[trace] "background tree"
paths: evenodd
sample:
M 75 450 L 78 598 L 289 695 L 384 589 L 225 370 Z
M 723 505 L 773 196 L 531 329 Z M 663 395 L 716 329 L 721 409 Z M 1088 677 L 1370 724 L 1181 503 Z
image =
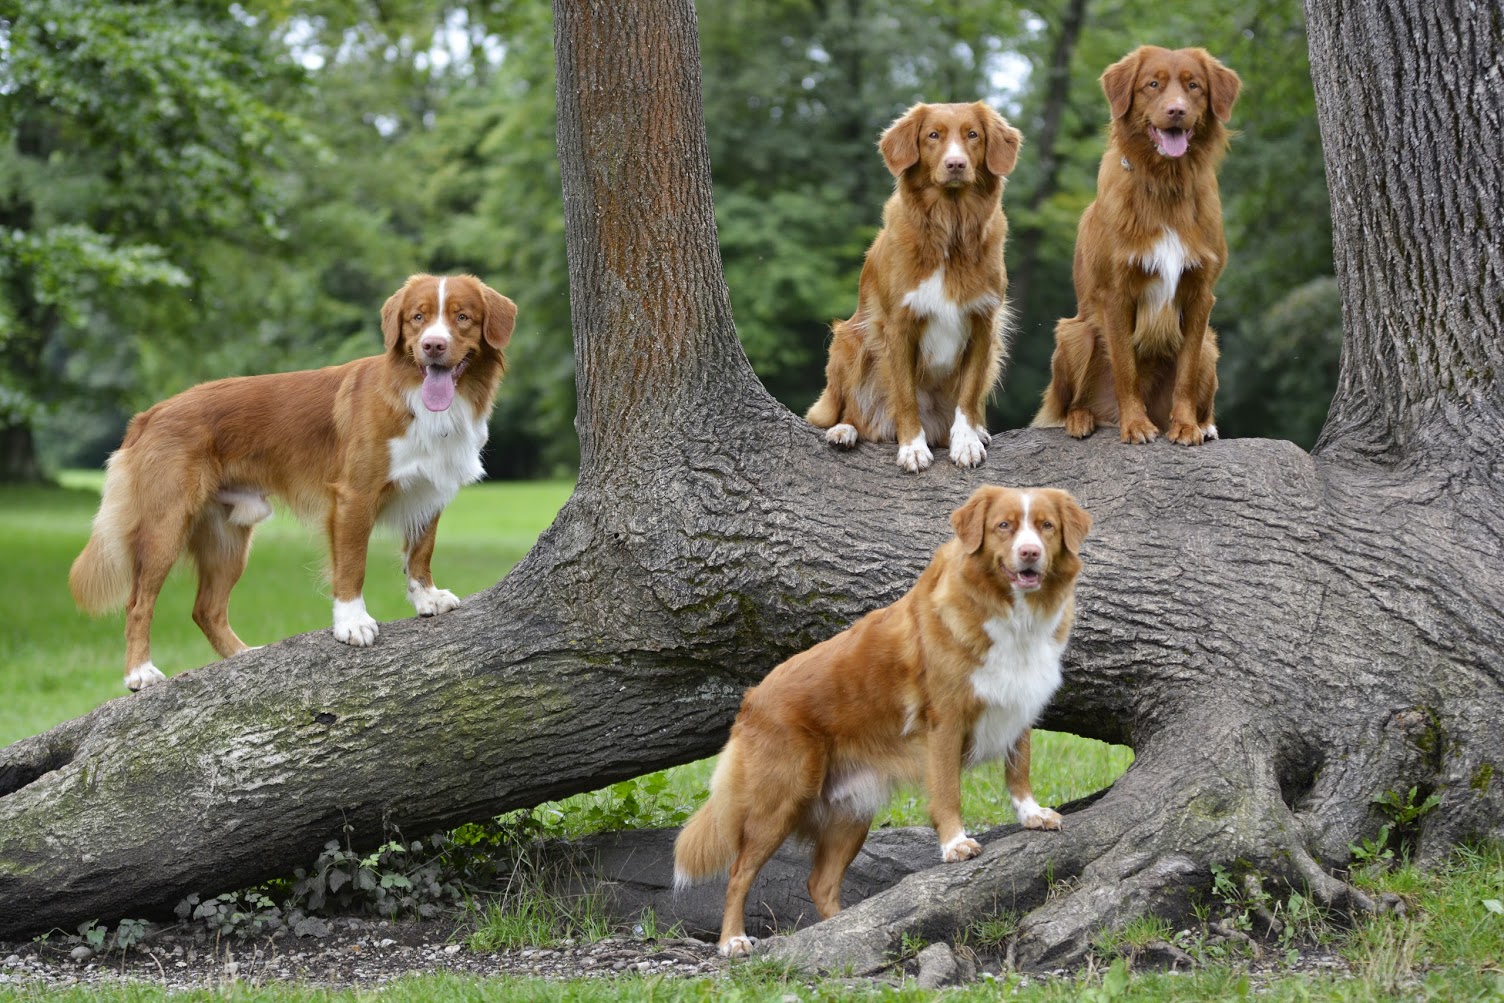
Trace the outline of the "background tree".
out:
M 1136 763 L 1108 792 L 1072 811 L 1061 834 L 999 832 L 976 861 L 923 870 L 784 944 L 784 953 L 818 964 L 875 970 L 907 934 L 946 938 L 1000 907 L 1023 913 L 1015 956 L 1024 967 L 1063 965 L 1084 955 L 1093 932 L 1147 913 L 1182 913 L 1219 863 L 1304 889 L 1336 909 L 1377 907 L 1332 874 L 1383 820 L 1374 798 L 1412 788 L 1441 802 L 1407 833 L 1425 859 L 1471 838 L 1504 836 L 1501 631 L 1500 363 L 1500 274 L 1489 259 L 1457 256 L 1454 227 L 1482 226 L 1477 246 L 1498 246 L 1498 221 L 1485 211 L 1504 186 L 1497 154 L 1477 142 L 1504 105 L 1504 45 L 1483 9 L 1370 0 L 1312 20 L 1348 324 L 1340 386 L 1316 453 L 1266 439 L 1128 449 L 1104 436 L 1079 443 L 1044 429 L 1001 434 L 979 472 L 938 465 L 923 478 L 899 477 L 879 449 L 837 455 L 757 383 L 735 338 L 716 251 L 691 6 L 559 3 L 556 8 L 560 148 L 578 371 L 582 478 L 556 523 L 504 581 L 446 617 L 390 625 L 369 652 L 309 634 L 182 677 L 0 751 L 0 935 L 170 905 L 187 893 L 247 885 L 309 855 L 344 826 L 357 847 L 526 805 L 703 755 L 719 746 L 744 686 L 783 658 L 902 593 L 947 531 L 945 513 L 985 479 L 1068 486 L 1096 515 L 1066 684 L 1041 724 L 1134 747 Z M 1418 67 L 1456 86 L 1403 87 L 1396 66 Z

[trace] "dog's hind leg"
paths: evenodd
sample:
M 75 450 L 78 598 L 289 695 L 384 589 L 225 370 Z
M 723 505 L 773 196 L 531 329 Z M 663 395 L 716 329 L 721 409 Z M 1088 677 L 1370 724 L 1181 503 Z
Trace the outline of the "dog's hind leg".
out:
M 761 805 L 744 816 L 740 829 L 737 852 L 729 872 L 725 908 L 719 942 L 719 952 L 726 958 L 750 954 L 753 941 L 745 933 L 745 905 L 752 884 L 758 873 L 796 826 L 800 807 L 790 800 L 774 805 Z
M 840 892 L 843 875 L 866 841 L 872 818 L 855 817 L 835 810 L 829 812 L 816 838 L 812 867 L 807 887 L 821 918 L 827 919 L 841 910 Z
M 228 512 L 212 502 L 196 521 L 189 538 L 189 548 L 197 568 L 199 584 L 192 618 L 221 657 L 228 657 L 248 648 L 229 625 L 228 608 L 230 593 L 244 571 L 249 553 L 253 527 L 234 520 L 239 510 L 227 501 Z
M 133 691 L 166 679 L 150 660 L 150 632 L 158 595 L 184 544 L 188 529 L 188 516 L 180 506 L 163 506 L 152 519 L 142 521 L 137 530 L 135 541 L 132 587 L 126 607 L 126 659 L 125 686 Z

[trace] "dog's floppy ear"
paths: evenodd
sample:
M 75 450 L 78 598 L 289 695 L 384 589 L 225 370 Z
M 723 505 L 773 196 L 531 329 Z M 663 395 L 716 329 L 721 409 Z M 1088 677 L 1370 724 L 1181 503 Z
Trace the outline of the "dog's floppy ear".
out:
M 482 284 L 483 298 L 485 305 L 485 320 L 483 328 L 483 336 L 486 343 L 499 352 L 507 345 L 513 333 L 517 312 L 516 304 L 507 297 L 500 294 L 488 286 Z
M 1204 50 L 1198 50 L 1198 54 L 1208 74 L 1208 85 L 1210 102 L 1213 113 L 1217 119 L 1223 122 L 1229 121 L 1232 109 L 1240 93 L 1241 81 L 1237 73 L 1227 67 Z
M 1077 501 L 1072 495 L 1065 491 L 1056 489 L 1056 494 L 1059 502 L 1062 524 L 1062 532 L 1066 548 L 1073 554 L 1079 555 L 1081 546 L 1089 531 L 1093 521 L 1091 516 Z
M 879 142 L 879 149 L 891 174 L 897 178 L 919 161 L 919 131 L 925 106 L 917 103 L 885 130 Z
M 1016 164 L 1022 141 L 1022 134 L 1008 123 L 993 109 L 982 102 L 978 102 L 978 109 L 985 122 L 986 154 L 985 161 L 987 169 L 996 176 L 1004 177 L 1011 173 Z
M 978 489 L 963 505 L 952 513 L 951 522 L 956 535 L 967 553 L 975 553 L 981 546 L 986 531 L 990 494 L 987 487 Z
M 386 300 L 381 310 L 381 324 L 385 351 L 391 351 L 396 346 L 402 329 L 403 306 L 407 290 L 419 276 L 410 276 L 401 287 Z
M 1103 90 L 1109 102 L 1112 118 L 1125 118 L 1131 106 L 1134 93 L 1134 87 L 1143 51 L 1140 47 L 1108 68 L 1100 79 Z

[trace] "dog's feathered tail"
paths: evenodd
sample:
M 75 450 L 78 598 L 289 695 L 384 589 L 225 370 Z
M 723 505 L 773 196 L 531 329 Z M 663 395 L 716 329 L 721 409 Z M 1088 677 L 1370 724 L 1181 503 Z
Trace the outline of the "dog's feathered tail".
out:
M 676 840 L 674 848 L 674 884 L 676 891 L 728 870 L 737 852 L 736 836 L 740 828 L 739 820 L 732 817 L 737 799 L 731 772 L 734 768 L 735 744 L 733 739 L 723 750 L 711 780 L 709 798 L 684 826 Z
M 128 600 L 132 577 L 130 542 L 136 530 L 137 510 L 134 499 L 134 475 L 128 450 L 120 449 L 109 458 L 100 507 L 95 517 L 89 541 L 72 566 L 69 575 L 70 592 L 79 608 L 95 616 L 121 607 Z

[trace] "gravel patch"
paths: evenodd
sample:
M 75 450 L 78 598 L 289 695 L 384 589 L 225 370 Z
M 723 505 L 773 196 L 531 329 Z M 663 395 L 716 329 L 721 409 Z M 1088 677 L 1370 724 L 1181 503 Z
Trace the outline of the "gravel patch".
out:
M 0 943 L 0 987 L 55 988 L 125 982 L 146 983 L 170 989 L 218 988 L 236 982 L 256 984 L 288 982 L 319 988 L 372 988 L 411 974 L 444 972 L 477 977 L 509 975 L 555 979 L 630 974 L 709 978 L 724 973 L 730 964 L 718 956 L 715 945 L 691 938 L 648 938 L 624 935 L 584 944 L 567 942 L 547 947 L 524 947 L 480 954 L 453 940 L 455 921 L 412 922 L 340 917 L 329 919 L 325 936 L 297 936 L 286 931 L 255 938 L 223 938 L 186 926 L 154 926 L 130 950 L 101 953 L 59 937 L 41 941 Z

